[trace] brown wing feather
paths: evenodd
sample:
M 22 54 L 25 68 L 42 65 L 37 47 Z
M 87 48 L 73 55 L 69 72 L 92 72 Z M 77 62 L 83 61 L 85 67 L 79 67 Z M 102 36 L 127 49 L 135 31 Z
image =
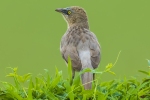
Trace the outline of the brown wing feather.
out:
M 93 68 L 97 68 L 100 62 L 100 58 L 101 54 L 100 56 L 101 52 L 100 54 L 101 50 L 100 52 L 100 46 L 96 37 L 95 34 L 89 31 L 88 31 L 90 35 L 90 39 L 89 44 L 91 55 L 91 61 Z
M 80 40 L 84 42 L 87 41 L 89 41 L 89 45 L 88 43 L 90 49 L 91 57 L 91 61 L 93 68 L 97 68 L 100 62 L 100 46 L 96 37 L 95 34 L 94 34 L 88 30 L 86 28 L 84 31 L 85 34 L 80 33 L 80 37 L 79 38 L 79 34 L 66 34 L 62 37 L 60 50 L 62 55 L 62 56 L 67 63 L 68 61 L 68 55 L 70 56 L 72 63 L 73 70 L 74 69 L 78 71 L 80 71 L 82 67 L 82 65 L 78 54 L 77 47 L 78 43 Z M 85 36 L 82 36 L 83 35 Z
M 68 56 L 70 56 L 72 64 L 73 69 L 77 71 L 80 71 L 82 66 L 80 59 L 78 55 L 78 53 L 76 49 L 76 45 L 73 44 L 78 41 L 69 41 L 71 40 L 75 40 L 71 38 L 75 38 L 71 35 L 67 36 L 66 34 L 62 37 L 60 50 L 63 58 L 67 63 L 68 61 Z

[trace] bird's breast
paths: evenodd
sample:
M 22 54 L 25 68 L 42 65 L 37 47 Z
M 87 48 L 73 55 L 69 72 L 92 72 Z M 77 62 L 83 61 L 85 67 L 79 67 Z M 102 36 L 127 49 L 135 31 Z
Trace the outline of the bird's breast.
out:
M 84 43 L 86 41 L 87 35 L 84 31 L 84 29 L 80 28 L 71 28 L 73 29 L 69 29 L 67 33 L 65 38 L 67 39 L 65 39 L 68 46 L 69 45 L 77 46 L 79 43 L 80 42 L 82 41 Z

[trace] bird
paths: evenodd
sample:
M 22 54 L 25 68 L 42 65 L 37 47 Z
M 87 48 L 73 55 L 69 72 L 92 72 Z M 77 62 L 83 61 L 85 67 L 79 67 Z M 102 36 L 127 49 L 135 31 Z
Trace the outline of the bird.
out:
M 88 18 L 85 10 L 84 9 L 84 8 L 77 6 L 69 6 L 71 7 L 59 8 L 55 9 L 55 11 L 61 13 L 66 21 L 68 26 L 67 30 L 63 36 L 62 36 L 60 44 L 60 50 L 62 57 L 65 61 L 67 64 L 68 62 L 68 56 L 70 57 L 72 65 L 72 79 L 74 79 L 75 75 L 75 71 L 77 71 L 79 72 L 87 68 L 88 68 L 92 70 L 98 67 L 101 59 L 101 47 L 96 36 L 93 32 L 90 31 L 88 22 Z M 92 89 L 92 82 L 94 79 L 94 73 L 90 72 L 86 72 L 82 74 L 81 75 L 81 80 L 85 90 L 88 90 Z

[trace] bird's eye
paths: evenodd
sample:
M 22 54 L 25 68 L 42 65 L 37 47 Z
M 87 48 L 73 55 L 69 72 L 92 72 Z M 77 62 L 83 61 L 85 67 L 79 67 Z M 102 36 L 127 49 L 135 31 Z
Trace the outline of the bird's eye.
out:
M 70 9 L 68 12 L 68 15 L 72 14 L 71 13 Z

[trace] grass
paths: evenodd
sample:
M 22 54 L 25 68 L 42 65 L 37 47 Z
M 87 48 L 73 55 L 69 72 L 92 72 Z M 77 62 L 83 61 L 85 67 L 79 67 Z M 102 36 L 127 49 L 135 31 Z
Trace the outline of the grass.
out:
M 97 77 L 95 81 L 94 79 L 92 86 L 93 85 L 91 90 L 84 90 L 82 83 L 81 85 L 80 76 L 81 74 L 86 72 L 90 72 L 95 73 L 100 75 L 97 76 L 99 76 L 108 72 L 112 74 L 116 74 L 110 70 L 115 64 L 116 63 L 112 64 L 111 63 L 106 66 L 104 71 L 102 71 L 86 69 L 82 71 L 77 75 L 75 77 L 73 81 L 72 78 L 71 63 L 69 59 L 68 68 L 68 78 L 66 79 L 63 78 L 63 72 L 58 70 L 57 68 L 56 68 L 54 77 L 51 77 L 49 72 L 47 69 L 43 69 L 45 70 L 45 74 L 44 75 L 40 75 L 36 77 L 32 77 L 32 74 L 29 73 L 21 76 L 17 74 L 18 69 L 16 68 L 11 68 L 12 72 L 7 75 L 8 77 L 12 77 L 14 80 L 15 85 L 13 85 L 7 82 L 2 82 L 0 83 L 4 85 L 0 89 L 0 100 L 150 100 L 150 71 L 145 71 L 139 70 L 139 73 L 140 72 L 146 75 L 146 76 L 142 81 L 138 81 L 135 77 L 132 77 L 132 79 L 125 79 L 127 78 L 121 79 L 117 79 L 106 82 L 99 82 L 99 77 Z M 148 60 L 149 65 L 150 65 L 150 61 Z

